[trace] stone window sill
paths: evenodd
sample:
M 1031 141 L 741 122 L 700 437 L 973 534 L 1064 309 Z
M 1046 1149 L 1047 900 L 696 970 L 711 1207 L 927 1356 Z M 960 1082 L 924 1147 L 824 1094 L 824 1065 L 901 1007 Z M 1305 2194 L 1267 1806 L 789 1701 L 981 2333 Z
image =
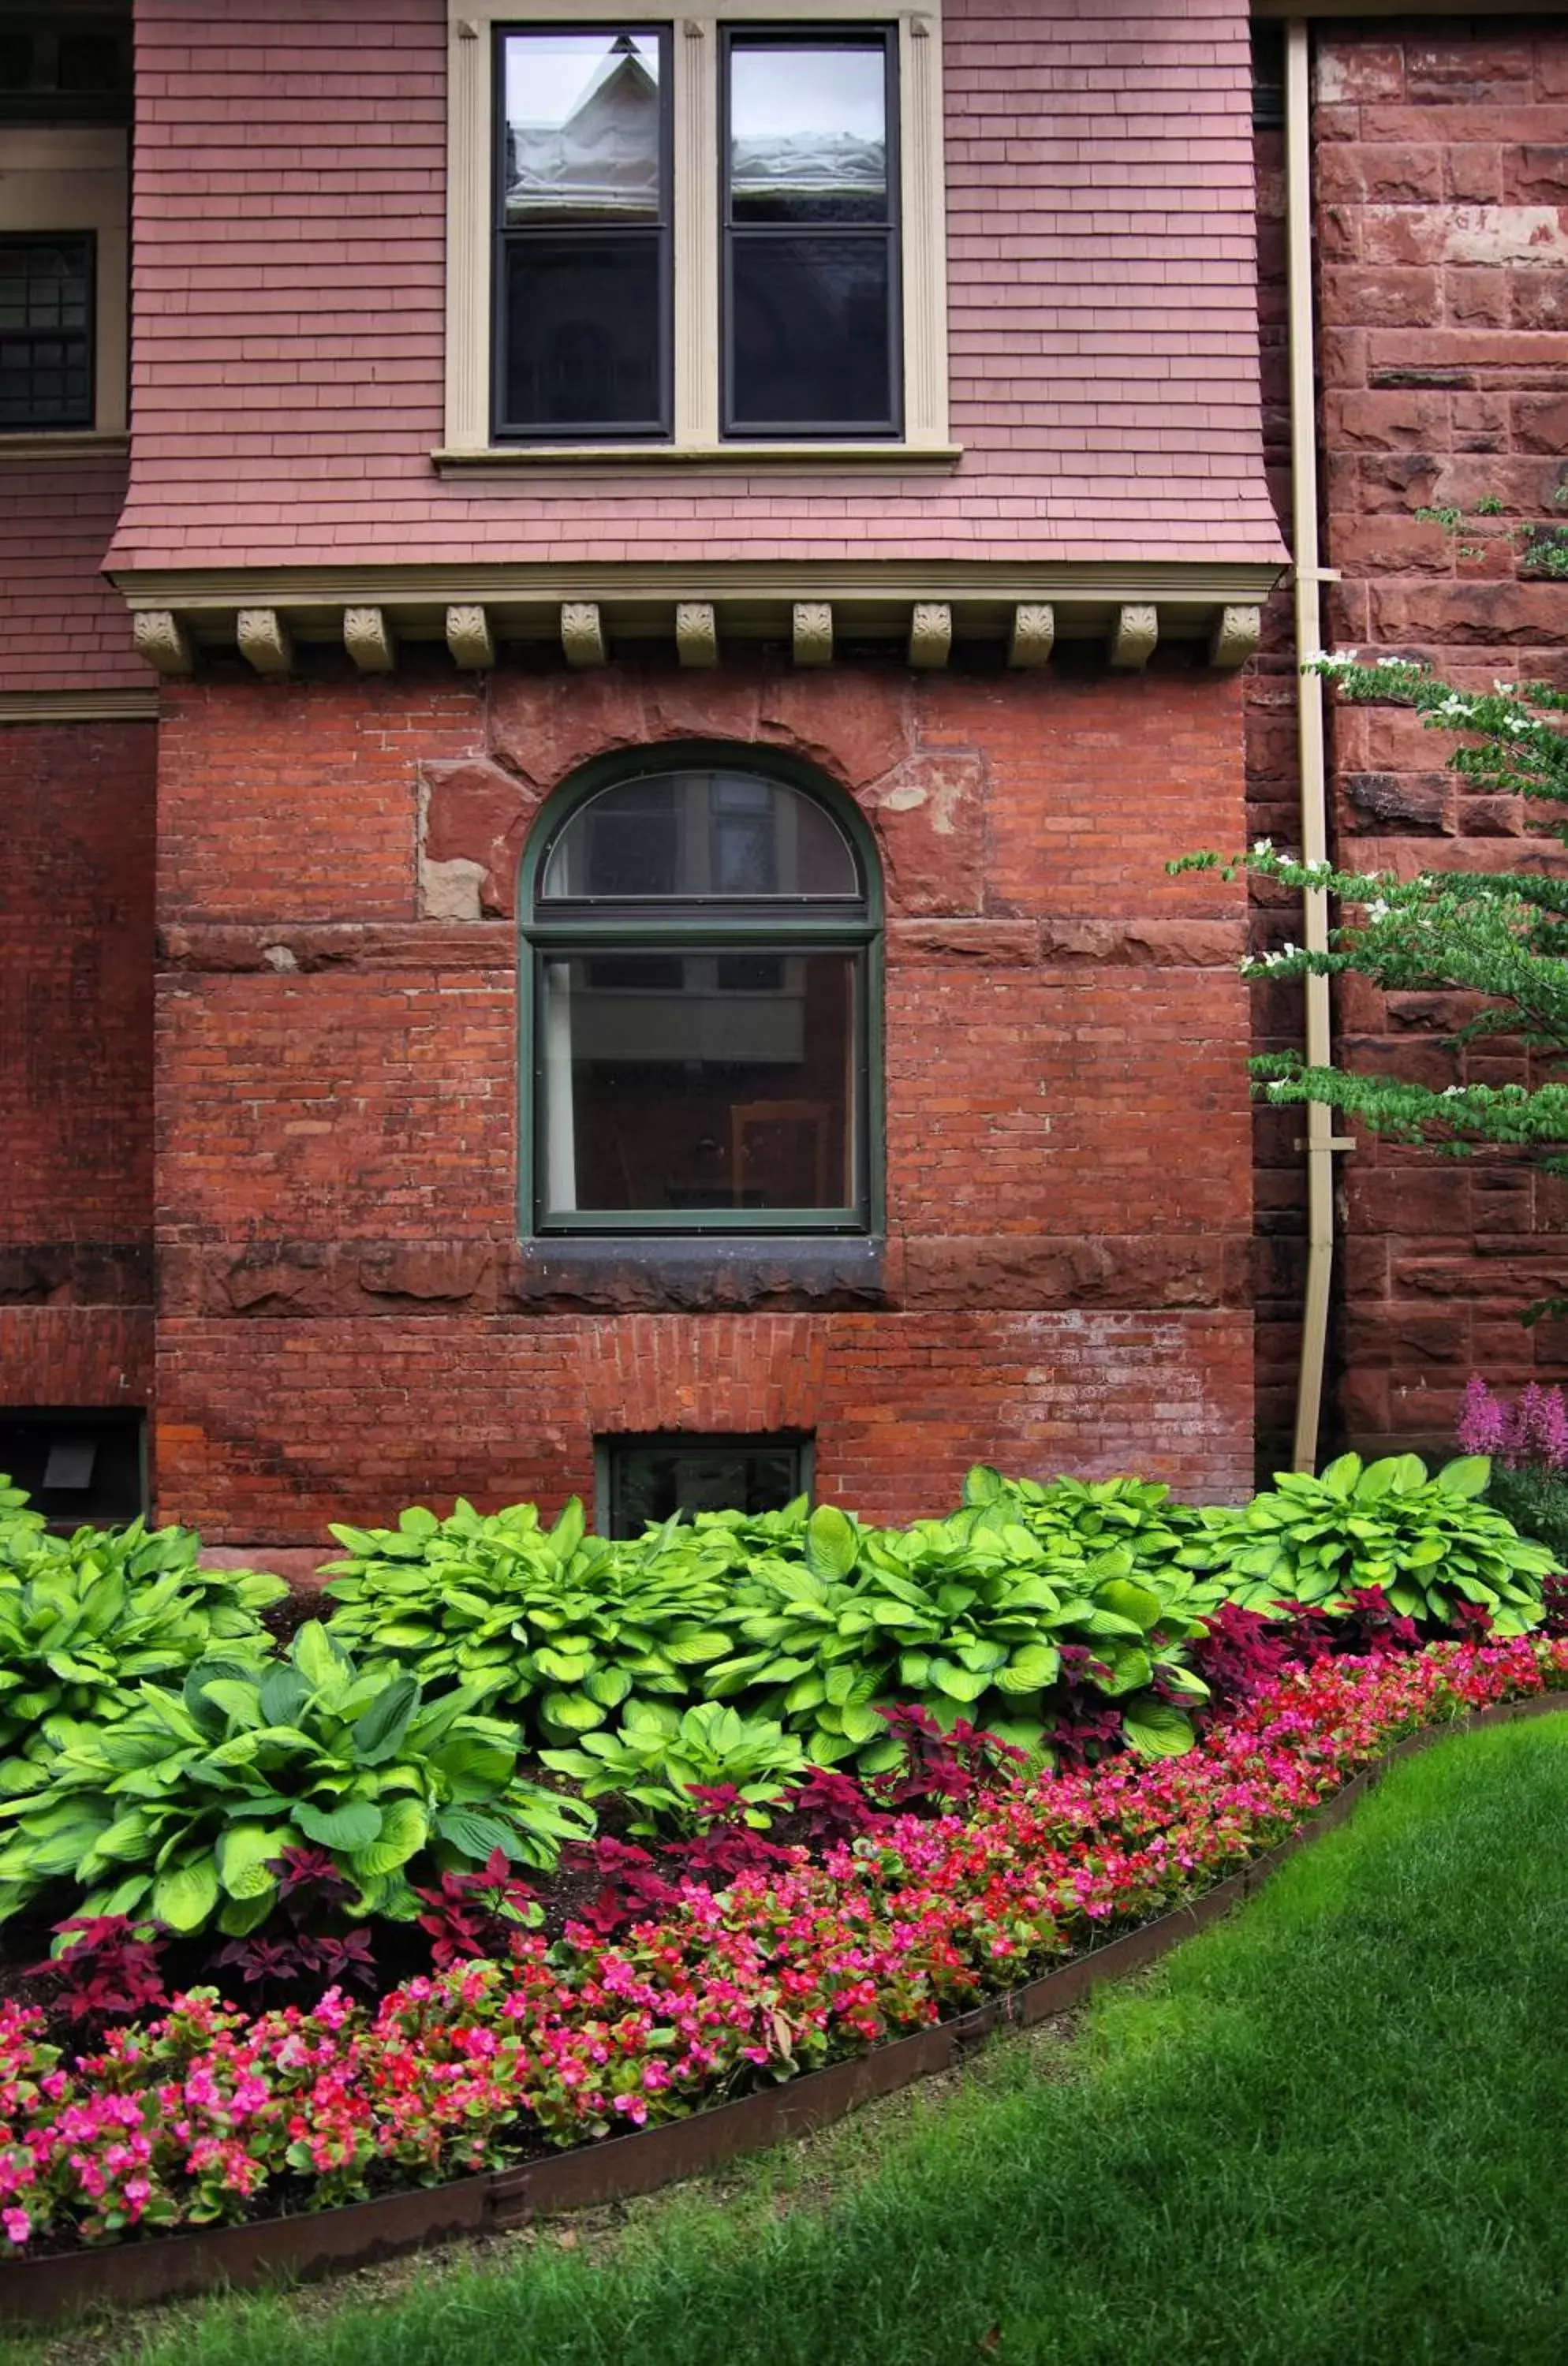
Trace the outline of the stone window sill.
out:
M 963 457 L 964 447 L 956 445 L 919 445 L 883 442 L 852 444 L 772 442 L 705 445 L 650 444 L 504 445 L 471 450 L 439 448 L 430 457 L 442 478 L 505 477 L 550 470 L 637 475 L 650 468 L 728 474 L 777 468 L 806 475 L 825 469 L 886 473 L 951 471 Z
M 536 1239 L 521 1245 L 508 1285 L 512 1299 L 529 1309 L 566 1308 L 607 1311 L 717 1312 L 761 1306 L 879 1306 L 886 1303 L 886 1242 L 882 1236 L 619 1236 Z
M 130 448 L 129 435 L 123 432 L 63 430 L 56 432 L 41 431 L 0 432 L 0 461 L 34 462 L 40 460 L 84 458 L 127 454 Z

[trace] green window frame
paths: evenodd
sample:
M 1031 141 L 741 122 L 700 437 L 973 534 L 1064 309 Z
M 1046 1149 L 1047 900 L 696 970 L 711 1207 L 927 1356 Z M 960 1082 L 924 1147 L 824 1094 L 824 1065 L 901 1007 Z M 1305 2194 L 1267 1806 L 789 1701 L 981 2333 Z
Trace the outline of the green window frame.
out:
M 872 832 L 851 797 L 811 767 L 776 754 L 723 743 L 685 742 L 657 746 L 591 764 L 543 808 L 524 852 L 519 891 L 519 1217 L 524 1238 L 707 1236 L 874 1235 L 884 1230 L 883 902 L 881 870 Z M 789 959 L 792 954 L 842 953 L 852 964 L 853 980 L 849 1113 L 853 1130 L 854 1192 L 842 1204 L 797 1207 L 744 1205 L 571 1207 L 547 1205 L 550 1069 L 546 1046 L 546 963 L 569 958 L 603 963 L 662 952 L 676 955 Z M 668 775 L 738 774 L 786 788 L 822 809 L 848 847 L 858 882 L 854 896 L 791 894 L 764 898 L 725 895 L 568 896 L 543 893 L 550 859 L 574 818 L 604 791 Z

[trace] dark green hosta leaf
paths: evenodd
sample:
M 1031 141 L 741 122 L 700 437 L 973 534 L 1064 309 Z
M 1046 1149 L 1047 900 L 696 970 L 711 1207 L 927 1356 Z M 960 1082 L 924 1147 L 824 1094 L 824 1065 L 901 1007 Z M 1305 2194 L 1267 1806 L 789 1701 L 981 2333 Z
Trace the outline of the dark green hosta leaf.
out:
M 378 1837 L 382 1827 L 382 1809 L 369 1801 L 352 1801 L 333 1809 L 323 1809 L 303 1800 L 294 1807 L 294 1820 L 309 1840 L 329 1849 L 351 1853 L 367 1847 Z
M 420 1686 L 412 1676 L 402 1675 L 385 1685 L 355 1720 L 352 1729 L 352 1746 L 355 1758 L 361 1765 L 373 1766 L 386 1763 L 398 1756 L 421 1700 Z
M 482 1864 L 499 1848 L 512 1862 L 519 1861 L 522 1853 L 515 1830 L 495 1818 L 484 1816 L 468 1808 L 454 1807 L 438 1811 L 434 1826 L 439 1837 L 476 1864 Z

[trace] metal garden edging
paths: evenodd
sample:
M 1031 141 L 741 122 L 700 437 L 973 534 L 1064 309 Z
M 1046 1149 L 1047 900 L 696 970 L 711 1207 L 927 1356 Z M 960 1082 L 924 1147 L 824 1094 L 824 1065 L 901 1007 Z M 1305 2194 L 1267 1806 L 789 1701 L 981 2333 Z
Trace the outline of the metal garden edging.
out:
M 1568 1694 L 1548 1694 L 1490 1708 L 1406 1736 L 1307 1818 L 1297 1831 L 1194 1900 L 951 2020 L 777 2086 L 672 2122 L 504 2169 L 323 2211 L 17 2261 L 0 2270 L 0 2322 L 38 2327 L 105 2307 L 127 2307 L 277 2281 L 314 2279 L 460 2236 L 516 2227 L 532 2220 L 631 2198 L 830 2124 L 864 2103 L 959 2065 L 978 2044 L 998 2028 L 1025 2028 L 1075 2008 L 1098 1985 L 1140 1969 L 1231 1910 L 1298 1850 L 1339 1825 L 1395 1762 L 1456 1735 L 1551 1712 L 1568 1713 Z

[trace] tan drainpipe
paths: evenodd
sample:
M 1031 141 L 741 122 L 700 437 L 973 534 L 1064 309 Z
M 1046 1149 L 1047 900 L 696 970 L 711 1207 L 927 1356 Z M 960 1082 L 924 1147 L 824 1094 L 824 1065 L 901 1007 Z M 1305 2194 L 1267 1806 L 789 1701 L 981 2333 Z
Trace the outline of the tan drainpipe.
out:
M 1286 183 L 1295 647 L 1298 659 L 1323 647 L 1316 442 L 1308 26 L 1291 20 L 1285 34 Z M 1334 1137 L 1329 1107 L 1314 1102 L 1306 1105 L 1307 1266 L 1292 1463 L 1300 1472 L 1315 1470 L 1334 1253 Z M 1323 680 L 1297 670 L 1302 854 L 1307 863 L 1327 859 Z M 1309 1065 L 1326 1066 L 1331 1057 L 1329 981 L 1312 975 L 1305 980 L 1304 1049 Z M 1303 895 L 1303 943 L 1308 950 L 1327 950 L 1327 897 L 1321 889 Z

